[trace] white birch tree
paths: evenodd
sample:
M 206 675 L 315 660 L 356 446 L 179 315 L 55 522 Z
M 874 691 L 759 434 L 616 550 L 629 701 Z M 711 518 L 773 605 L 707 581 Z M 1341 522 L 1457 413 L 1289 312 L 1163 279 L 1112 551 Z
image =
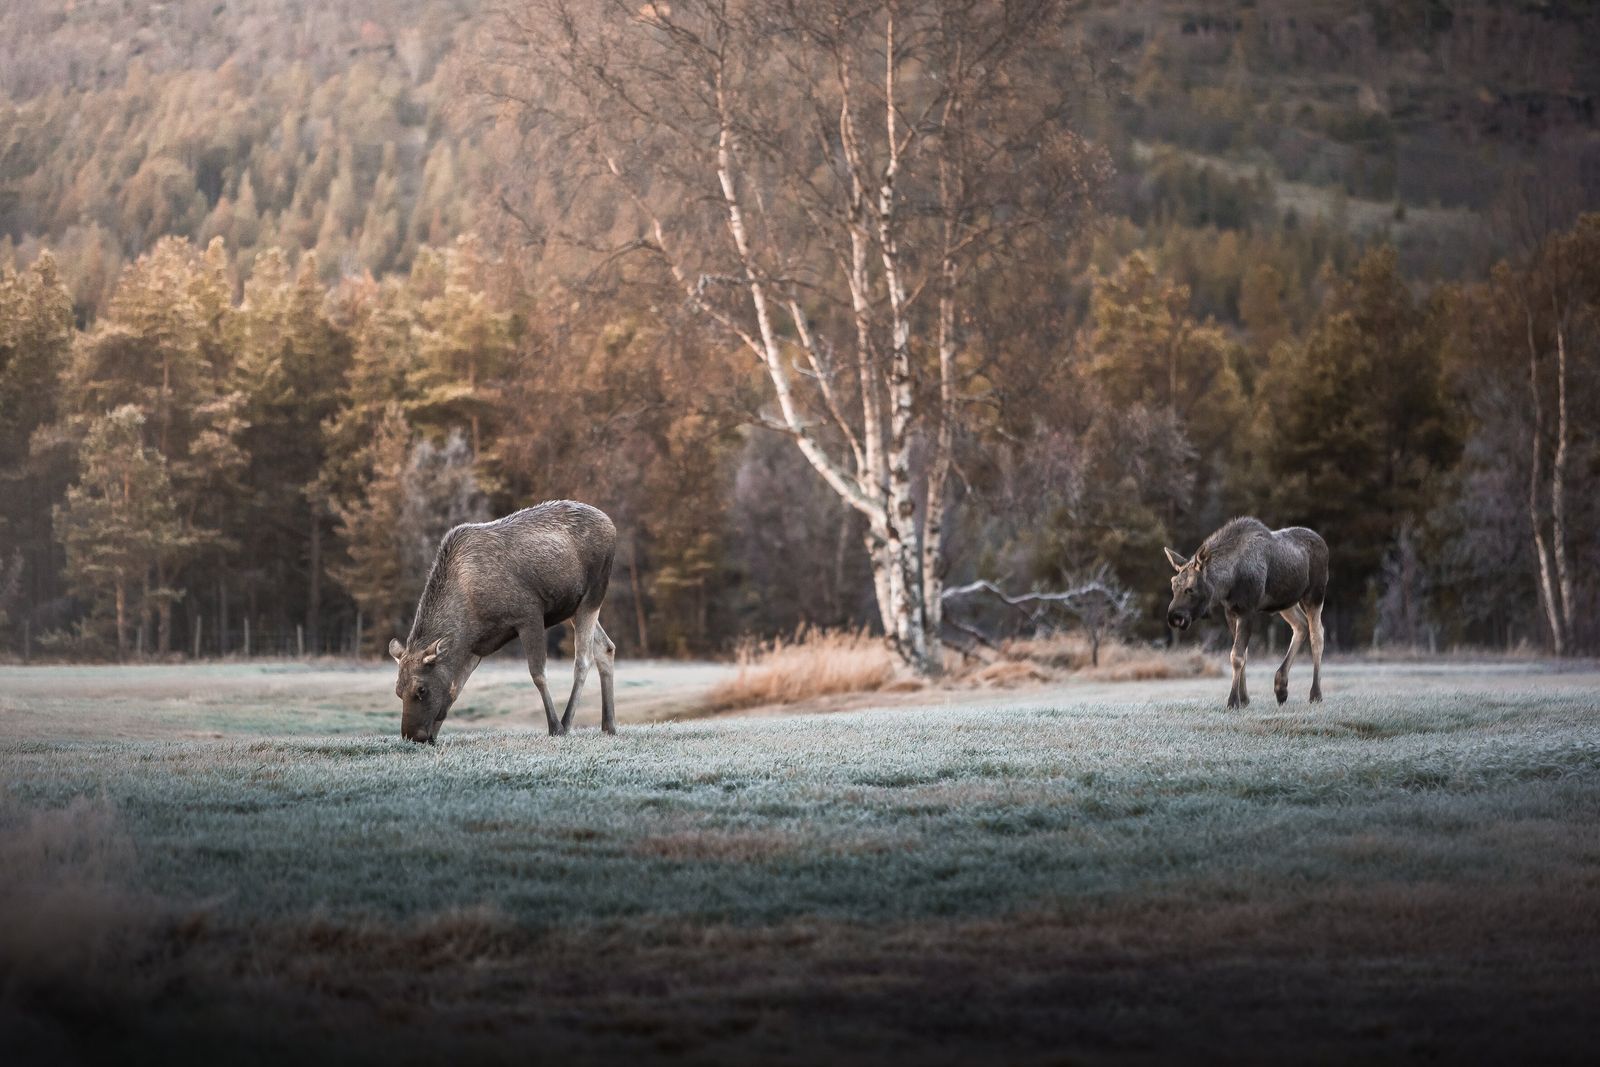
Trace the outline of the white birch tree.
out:
M 532 245 L 582 250 L 608 263 L 626 252 L 649 256 L 677 303 L 751 355 L 767 387 L 760 420 L 790 439 L 833 492 L 863 515 L 881 620 L 892 647 L 913 670 L 934 674 L 939 663 L 941 558 L 955 455 L 993 354 L 968 350 L 962 326 L 975 314 L 973 276 L 983 271 L 986 283 L 1078 231 L 1101 169 L 1100 158 L 1070 129 L 1074 74 L 1062 0 L 583 0 L 504 0 L 487 22 L 468 82 L 512 145 L 501 203 Z

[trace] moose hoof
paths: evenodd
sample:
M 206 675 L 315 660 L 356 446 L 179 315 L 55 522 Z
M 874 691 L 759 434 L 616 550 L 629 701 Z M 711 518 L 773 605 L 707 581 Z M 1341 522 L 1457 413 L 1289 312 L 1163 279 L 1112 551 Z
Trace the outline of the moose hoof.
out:
M 1312 689 L 1309 699 L 1311 703 L 1321 703 L 1323 698 L 1320 689 Z
M 1288 696 L 1288 691 L 1286 686 L 1284 687 L 1275 689 L 1275 696 L 1279 705 L 1286 703 Z

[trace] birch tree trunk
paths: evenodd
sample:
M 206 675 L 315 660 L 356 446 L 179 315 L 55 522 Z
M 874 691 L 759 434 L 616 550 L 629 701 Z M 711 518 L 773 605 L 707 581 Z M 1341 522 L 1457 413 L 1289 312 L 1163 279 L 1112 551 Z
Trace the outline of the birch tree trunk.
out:
M 921 548 L 911 470 L 911 439 L 915 400 L 912 373 L 906 284 L 901 270 L 896 217 L 898 205 L 896 183 L 900 170 L 900 137 L 896 107 L 896 12 L 891 6 L 885 37 L 884 60 L 884 128 L 888 158 L 878 190 L 877 218 L 878 242 L 890 313 L 891 350 L 888 373 L 889 417 L 887 551 L 894 599 L 892 607 L 895 640 L 903 657 L 923 674 L 937 673 L 937 656 L 930 654 L 925 624 Z
M 1531 312 L 1527 315 L 1529 355 L 1529 379 L 1533 409 L 1528 507 L 1538 571 L 1540 601 L 1545 610 L 1551 634 L 1553 650 L 1558 657 L 1565 654 L 1564 629 L 1551 579 L 1551 569 L 1543 532 L 1543 517 L 1539 497 L 1542 463 L 1542 406 L 1539 387 L 1537 349 L 1534 336 Z
M 1565 478 L 1569 439 L 1567 397 L 1567 356 L 1565 342 L 1565 323 L 1558 317 L 1555 324 L 1557 348 L 1557 436 L 1551 476 L 1551 507 L 1552 525 L 1551 538 L 1560 606 L 1560 614 L 1565 638 L 1570 643 L 1573 630 L 1573 591 L 1566 546 Z
M 321 548 L 322 518 L 318 500 L 312 499 L 309 508 L 308 595 L 305 618 L 305 628 L 311 639 L 313 648 L 320 651 L 321 588 L 322 556 Z
M 166 566 L 164 561 L 158 559 L 156 566 L 156 588 L 160 597 L 156 610 L 157 626 L 157 653 L 164 657 L 170 650 L 171 620 L 171 598 L 168 596 Z
M 119 574 L 115 583 L 115 618 L 116 634 L 119 662 L 125 662 L 127 658 L 128 643 L 127 638 L 127 609 L 126 580 Z

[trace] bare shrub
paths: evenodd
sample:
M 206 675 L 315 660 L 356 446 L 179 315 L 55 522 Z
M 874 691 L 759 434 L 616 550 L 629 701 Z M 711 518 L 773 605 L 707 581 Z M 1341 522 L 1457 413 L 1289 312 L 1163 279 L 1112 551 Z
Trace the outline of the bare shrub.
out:
M 880 690 L 895 680 L 896 664 L 882 639 L 862 630 L 831 630 L 802 627 L 792 638 L 779 638 L 767 643 L 746 643 L 738 653 L 739 671 L 735 677 L 718 685 L 707 695 L 708 710 L 723 711 L 773 704 L 793 703 L 828 695 Z

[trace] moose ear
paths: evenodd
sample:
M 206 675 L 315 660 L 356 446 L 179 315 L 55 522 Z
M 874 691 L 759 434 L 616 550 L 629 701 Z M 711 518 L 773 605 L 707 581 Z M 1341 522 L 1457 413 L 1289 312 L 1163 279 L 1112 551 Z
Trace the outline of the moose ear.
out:
M 397 638 L 391 638 L 387 650 L 390 656 L 398 662 L 401 658 L 405 648 Z
M 1195 561 L 1198 566 L 1203 566 L 1209 561 L 1210 555 L 1210 551 L 1208 546 L 1202 545 L 1197 552 L 1195 556 Z
M 1183 557 L 1170 548 L 1164 548 L 1164 552 L 1169 562 L 1175 570 L 1182 570 L 1185 564 Z
M 440 655 L 442 655 L 446 647 L 442 638 L 435 641 L 425 652 L 422 661 L 423 666 L 431 664 L 437 660 Z

